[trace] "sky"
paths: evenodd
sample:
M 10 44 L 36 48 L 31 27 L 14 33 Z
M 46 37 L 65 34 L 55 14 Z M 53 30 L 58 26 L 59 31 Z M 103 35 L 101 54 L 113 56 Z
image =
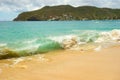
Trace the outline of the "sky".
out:
M 30 11 L 42 8 L 42 7 L 47 6 L 62 5 L 69 5 L 67 4 L 74 6 L 74 7 L 81 6 L 87 6 L 85 5 L 100 7 L 115 8 L 116 8 L 120 9 L 120 0 L 0 0 L 0 21 L 10 21 L 14 19 L 19 14 L 26 11 Z

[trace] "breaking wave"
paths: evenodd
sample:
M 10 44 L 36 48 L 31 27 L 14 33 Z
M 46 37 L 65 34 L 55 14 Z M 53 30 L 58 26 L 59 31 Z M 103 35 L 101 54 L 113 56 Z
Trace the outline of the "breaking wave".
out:
M 0 59 L 6 58 L 17 57 L 31 55 L 40 53 L 44 53 L 55 50 L 60 50 L 60 49 L 64 50 L 68 49 L 77 50 L 95 50 L 97 51 L 101 49 L 102 48 L 104 48 L 115 45 L 120 45 L 120 30 L 114 29 L 115 30 L 107 31 L 100 31 L 90 30 L 84 31 L 74 30 L 72 33 L 72 34 L 57 36 L 49 36 L 42 38 L 37 38 L 29 40 L 24 40 L 16 42 L 4 43 L 0 43 Z

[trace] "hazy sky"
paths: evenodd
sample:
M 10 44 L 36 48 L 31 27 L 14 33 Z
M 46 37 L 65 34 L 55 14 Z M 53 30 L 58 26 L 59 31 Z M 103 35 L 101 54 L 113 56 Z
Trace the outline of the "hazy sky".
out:
M 14 18 L 20 13 L 26 11 L 28 11 L 38 9 L 42 7 L 47 5 L 51 6 L 56 5 L 64 5 L 69 4 L 75 6 L 82 6 L 87 5 L 101 7 L 116 8 L 120 8 L 120 0 L 0 0 L 0 21 L 8 20 L 12 20 Z

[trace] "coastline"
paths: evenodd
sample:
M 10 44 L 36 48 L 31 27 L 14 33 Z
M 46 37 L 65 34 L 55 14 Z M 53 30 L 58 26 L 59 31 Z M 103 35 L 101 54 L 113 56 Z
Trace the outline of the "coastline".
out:
M 46 54 L 39 54 L 37 55 L 20 58 L 3 60 L 0 61 L 0 79 L 3 80 L 79 80 L 77 79 L 82 80 L 120 80 L 120 76 L 119 78 L 120 72 L 120 50 L 120 46 L 116 46 L 104 49 L 103 49 L 99 51 L 82 51 L 76 50 L 76 51 L 71 50 L 59 51 L 50 52 Z

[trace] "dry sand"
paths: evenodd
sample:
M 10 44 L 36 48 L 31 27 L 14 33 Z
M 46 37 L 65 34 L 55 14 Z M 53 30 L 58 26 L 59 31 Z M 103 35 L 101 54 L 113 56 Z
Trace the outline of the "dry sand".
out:
M 71 50 L 61 51 L 51 52 L 47 54 L 39 55 L 24 58 L 22 59 L 24 60 L 20 59 L 0 60 L 0 80 L 120 80 L 120 46 L 116 46 L 118 47 L 113 47 L 105 49 L 102 50 L 97 52 L 93 51 L 86 52 L 76 51 L 69 51 Z M 14 60 L 14 64 L 13 62 Z

